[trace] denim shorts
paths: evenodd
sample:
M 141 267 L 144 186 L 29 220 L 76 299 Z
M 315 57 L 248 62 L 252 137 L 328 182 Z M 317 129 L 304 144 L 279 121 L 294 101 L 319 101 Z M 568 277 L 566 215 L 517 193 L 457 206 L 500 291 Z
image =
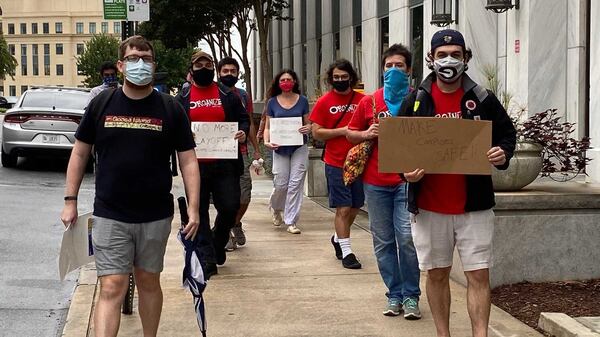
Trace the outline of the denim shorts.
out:
M 329 203 L 329 207 L 333 208 L 342 207 L 361 208 L 364 204 L 365 197 L 363 189 L 363 184 L 360 178 L 349 186 L 345 186 L 343 179 L 343 169 L 326 164 L 325 165 L 325 171 L 328 185 Z
M 167 242 L 171 229 L 172 217 L 144 223 L 127 223 L 95 216 L 92 219 L 92 238 L 98 276 L 117 274 L 127 274 L 132 272 L 134 266 L 150 273 L 160 273 L 163 269 L 163 263 Z

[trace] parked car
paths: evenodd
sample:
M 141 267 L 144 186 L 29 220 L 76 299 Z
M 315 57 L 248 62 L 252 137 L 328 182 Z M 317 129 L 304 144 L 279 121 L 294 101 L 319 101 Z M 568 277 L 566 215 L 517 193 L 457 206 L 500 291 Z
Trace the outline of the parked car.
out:
M 14 96 L 6 96 L 4 97 L 0 97 L 0 108 L 6 109 L 10 109 L 13 108 L 18 99 L 18 97 Z
M 60 156 L 69 156 L 75 141 L 74 135 L 82 118 L 89 96 L 89 88 L 43 87 L 33 87 L 23 93 L 13 108 L 7 111 L 4 117 L 2 133 L 1 162 L 4 167 L 15 167 L 19 156 L 43 155 Z

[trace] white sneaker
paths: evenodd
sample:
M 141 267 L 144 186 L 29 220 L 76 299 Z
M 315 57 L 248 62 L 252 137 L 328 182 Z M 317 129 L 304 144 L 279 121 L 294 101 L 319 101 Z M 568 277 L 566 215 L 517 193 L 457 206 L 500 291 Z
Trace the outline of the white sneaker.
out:
M 287 232 L 291 233 L 292 234 L 301 234 L 301 230 L 297 227 L 294 225 L 288 225 Z
M 272 214 L 273 224 L 275 226 L 280 226 L 284 224 L 283 218 L 282 216 L 282 212 L 280 211 L 273 210 Z

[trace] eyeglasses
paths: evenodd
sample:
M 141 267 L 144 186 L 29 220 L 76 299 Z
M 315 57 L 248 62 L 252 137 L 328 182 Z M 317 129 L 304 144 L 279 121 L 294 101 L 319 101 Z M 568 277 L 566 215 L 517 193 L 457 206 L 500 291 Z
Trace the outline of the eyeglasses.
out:
M 342 75 L 334 75 L 332 76 L 334 81 L 345 81 L 350 79 L 350 75 L 349 74 L 346 74 Z
M 289 82 L 293 82 L 293 79 L 287 78 L 283 78 L 279 80 L 280 83 Z
M 149 55 L 142 56 L 136 55 L 134 55 L 124 56 L 123 60 L 129 62 L 133 62 L 137 63 L 140 59 L 142 59 L 144 63 L 153 63 L 154 61 L 154 57 Z

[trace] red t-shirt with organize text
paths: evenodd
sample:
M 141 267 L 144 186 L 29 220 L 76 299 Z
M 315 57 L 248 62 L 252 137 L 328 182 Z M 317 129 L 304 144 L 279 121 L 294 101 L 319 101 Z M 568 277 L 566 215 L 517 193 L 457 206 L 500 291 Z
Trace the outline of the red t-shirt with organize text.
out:
M 358 92 L 351 92 L 345 95 L 340 94 L 332 90 L 317 100 L 310 115 L 310 120 L 325 128 L 329 129 L 340 128 L 348 125 L 360 101 L 365 96 Z M 347 140 L 345 136 L 340 136 L 327 140 L 326 145 L 324 159 L 325 163 L 332 166 L 342 168 L 347 154 L 349 150 L 353 145 Z M 344 109 L 348 106 L 347 110 L 344 115 Z M 349 101 L 352 97 L 352 102 Z
M 214 82 L 206 88 L 199 88 L 194 85 L 191 86 L 190 101 L 190 120 L 193 122 L 225 122 L 225 112 L 222 106 L 217 84 Z
M 466 179 L 465 175 L 459 174 L 426 174 L 422 180 L 417 203 L 419 208 L 434 212 L 445 214 L 461 214 L 465 212 L 466 194 Z M 432 84 L 431 93 L 435 108 L 435 117 L 442 118 L 462 118 L 461 109 L 461 101 L 464 94 L 462 87 L 452 93 L 445 93 L 441 91 L 435 82 Z
M 222 106 L 218 87 L 215 81 L 212 84 L 205 88 L 199 88 L 194 85 L 191 86 L 190 99 L 190 105 L 189 116 L 191 122 L 225 122 L 225 112 Z M 215 159 L 198 159 L 199 162 L 204 163 L 208 163 L 215 162 Z
M 374 146 L 362 176 L 363 182 L 373 185 L 380 186 L 394 186 L 403 182 L 398 173 L 380 173 L 378 169 L 378 144 L 375 138 Z M 360 102 L 348 126 L 349 130 L 356 130 L 360 131 L 367 130 L 371 124 L 375 123 L 373 116 L 373 100 L 371 96 L 365 96 Z M 385 103 L 383 95 L 383 87 L 374 92 L 373 96 L 375 100 L 375 109 L 378 116 L 380 114 L 389 116 L 389 110 Z

